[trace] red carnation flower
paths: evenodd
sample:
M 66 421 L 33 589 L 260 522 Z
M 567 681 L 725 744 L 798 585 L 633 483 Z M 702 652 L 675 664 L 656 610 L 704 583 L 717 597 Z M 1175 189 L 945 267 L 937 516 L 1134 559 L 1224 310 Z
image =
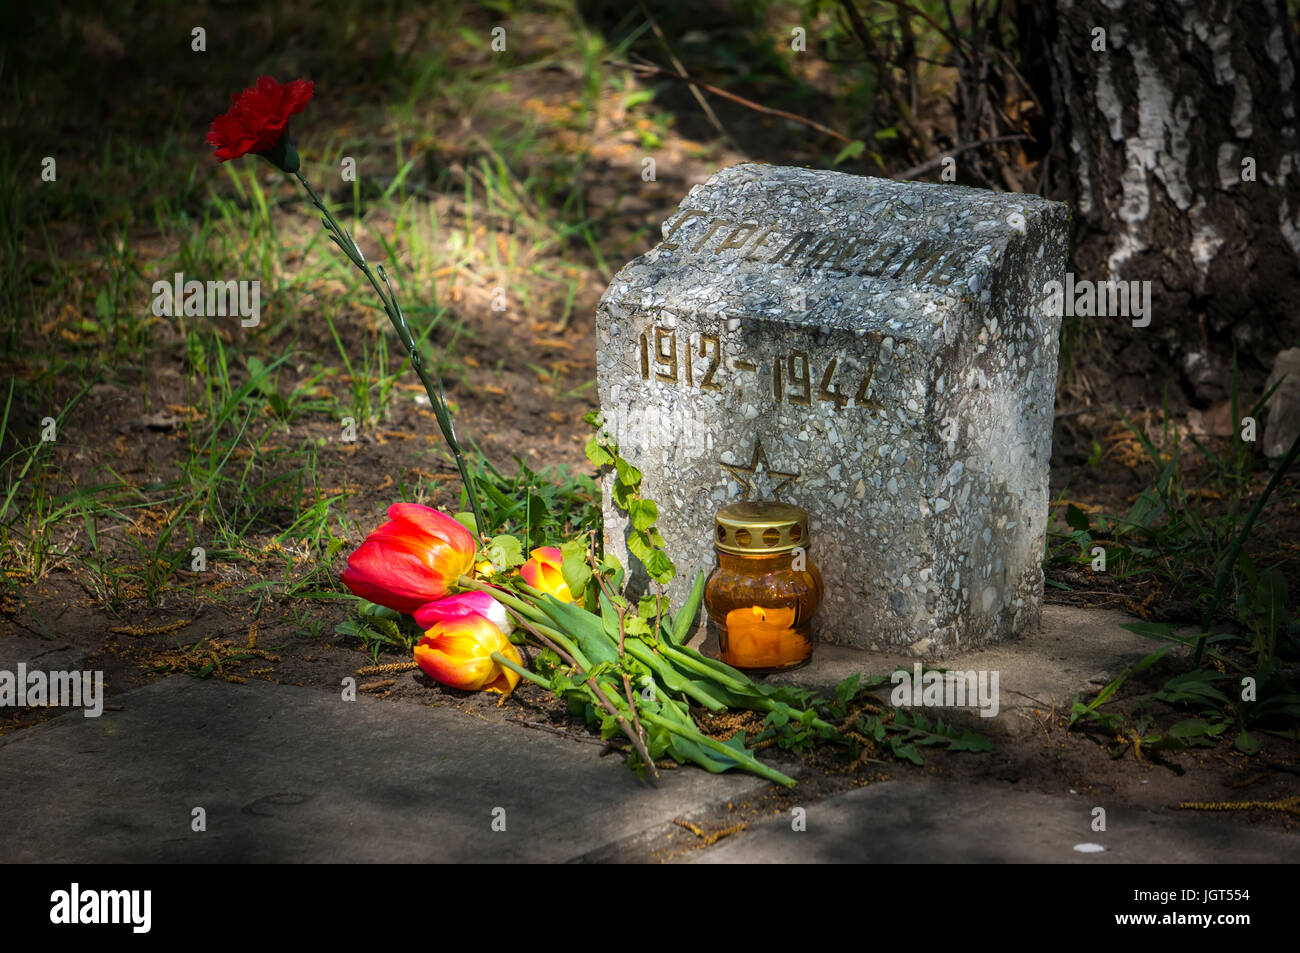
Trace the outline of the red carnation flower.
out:
M 215 118 L 205 141 L 215 147 L 215 154 L 219 161 L 226 161 L 251 153 L 261 155 L 285 172 L 296 172 L 299 167 L 298 156 L 288 133 L 289 118 L 302 111 L 312 96 L 313 83 L 305 78 L 282 85 L 270 76 L 261 76 L 255 85 L 231 97 L 231 109 Z

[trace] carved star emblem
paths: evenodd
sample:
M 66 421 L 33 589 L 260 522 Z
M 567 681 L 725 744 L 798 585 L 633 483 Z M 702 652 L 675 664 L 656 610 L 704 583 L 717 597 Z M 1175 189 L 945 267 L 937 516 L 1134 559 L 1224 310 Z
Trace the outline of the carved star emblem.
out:
M 731 464 L 721 463 L 722 468 L 728 471 L 742 487 L 742 500 L 750 500 L 750 493 L 757 493 L 756 500 L 776 500 L 783 489 L 801 475 L 797 472 L 783 472 L 775 470 L 770 466 L 760 440 L 756 440 L 749 465 Z M 774 483 L 767 495 L 763 495 L 770 483 Z

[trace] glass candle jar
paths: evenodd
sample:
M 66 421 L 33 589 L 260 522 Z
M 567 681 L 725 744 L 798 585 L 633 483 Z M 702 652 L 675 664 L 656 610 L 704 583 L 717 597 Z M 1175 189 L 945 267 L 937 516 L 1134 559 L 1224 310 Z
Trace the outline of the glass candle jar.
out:
M 707 583 L 704 598 L 710 621 L 716 627 L 722 661 L 736 668 L 756 672 L 772 672 L 804 665 L 810 658 L 812 650 L 811 620 L 823 598 L 823 583 L 819 570 L 810 558 L 806 511 L 794 505 L 780 502 L 745 501 L 723 507 L 715 517 L 715 548 L 718 563 Z

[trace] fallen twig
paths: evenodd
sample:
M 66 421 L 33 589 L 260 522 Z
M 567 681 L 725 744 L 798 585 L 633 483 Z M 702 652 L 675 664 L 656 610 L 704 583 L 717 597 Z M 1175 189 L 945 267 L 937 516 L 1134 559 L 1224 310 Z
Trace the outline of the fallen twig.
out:
M 850 138 L 810 119 L 785 111 L 765 106 L 692 77 L 686 76 L 655 66 L 607 60 L 606 65 L 662 76 L 699 87 L 706 91 L 739 104 L 755 111 L 787 119 L 810 127 L 845 144 L 853 142 Z
M 946 151 L 920 164 L 895 175 L 895 179 L 904 180 L 911 179 L 931 171 L 941 166 L 946 159 L 954 157 L 964 152 L 985 146 L 1006 142 L 1031 139 L 1026 134 L 1009 134 L 968 142 Z

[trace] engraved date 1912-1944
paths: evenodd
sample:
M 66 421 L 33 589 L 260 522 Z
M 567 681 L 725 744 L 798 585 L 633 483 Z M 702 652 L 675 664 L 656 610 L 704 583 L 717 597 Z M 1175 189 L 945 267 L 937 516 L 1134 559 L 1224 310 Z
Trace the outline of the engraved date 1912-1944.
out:
M 852 409 L 880 410 L 880 404 L 873 398 L 871 385 L 880 352 L 868 359 L 849 360 L 845 354 L 820 351 L 794 350 L 774 355 L 768 368 L 739 354 L 728 359 L 725 334 L 704 332 L 685 333 L 652 322 L 636 339 L 641 379 L 705 391 L 720 391 L 752 382 L 773 402 L 807 406 L 826 404 L 833 411 Z

